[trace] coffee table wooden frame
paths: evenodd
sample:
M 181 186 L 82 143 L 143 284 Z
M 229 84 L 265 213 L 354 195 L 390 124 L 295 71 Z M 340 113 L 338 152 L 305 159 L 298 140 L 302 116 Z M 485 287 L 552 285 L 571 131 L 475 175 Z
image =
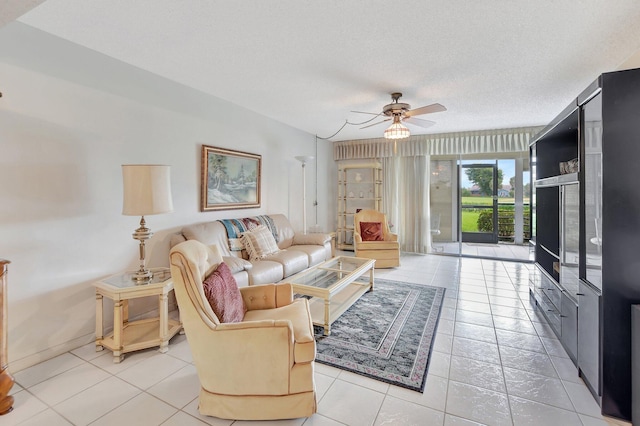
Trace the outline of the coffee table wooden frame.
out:
M 324 326 L 324 335 L 330 335 L 331 324 L 350 307 L 365 293 L 374 289 L 374 268 L 375 260 L 343 256 L 338 256 L 290 277 L 285 281 L 292 284 L 294 293 L 313 297 L 310 301 L 311 314 L 314 325 Z M 326 287 L 313 286 L 316 277 L 335 281 Z M 362 276 L 369 271 L 369 283 L 354 282 L 358 278 Z M 355 266 L 355 269 L 344 269 L 345 265 Z

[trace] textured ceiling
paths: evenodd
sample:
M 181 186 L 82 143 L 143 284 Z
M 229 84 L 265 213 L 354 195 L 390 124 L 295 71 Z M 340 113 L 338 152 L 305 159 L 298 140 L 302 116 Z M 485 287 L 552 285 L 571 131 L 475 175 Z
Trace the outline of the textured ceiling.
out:
M 321 137 L 332 135 L 347 121 L 357 123 L 373 117 L 350 112 L 354 110 L 378 112 L 390 101 L 390 92 L 404 92 L 402 100 L 415 108 L 437 102 L 446 106 L 448 111 L 422 116 L 438 123 L 429 129 L 409 126 L 413 134 L 504 128 L 546 124 L 600 73 L 614 70 L 640 49 L 640 0 L 435 1 L 255 0 L 231 1 L 193 0 L 48 0 L 20 17 L 19 21 L 130 64 L 226 100 Z M 332 141 L 380 137 L 387 124 L 364 129 L 348 124 Z
M 46 0 L 0 0 L 0 27 L 13 21 L 28 11 L 45 1 Z

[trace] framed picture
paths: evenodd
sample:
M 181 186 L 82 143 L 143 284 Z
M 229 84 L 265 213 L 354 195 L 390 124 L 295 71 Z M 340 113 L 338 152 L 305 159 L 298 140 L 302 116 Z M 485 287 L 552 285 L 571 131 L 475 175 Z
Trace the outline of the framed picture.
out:
M 202 145 L 201 181 L 201 211 L 250 208 L 259 208 L 261 204 L 261 155 Z

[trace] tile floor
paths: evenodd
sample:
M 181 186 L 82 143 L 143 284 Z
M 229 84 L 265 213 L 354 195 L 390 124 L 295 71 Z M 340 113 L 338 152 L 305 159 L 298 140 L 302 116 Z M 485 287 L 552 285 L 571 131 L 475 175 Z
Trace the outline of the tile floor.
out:
M 443 242 L 433 242 L 433 247 L 436 252 L 447 254 L 456 255 L 460 253 L 465 256 L 470 256 L 499 259 L 521 261 L 533 260 L 533 254 L 530 250 L 529 244 L 519 245 L 512 243 L 502 241 L 497 244 L 473 243 Z
M 16 401 L 12 412 L 0 418 L 0 425 L 181 425 L 236 425 L 255 424 L 316 426 L 335 425 L 581 425 L 587 426 L 625 424 L 600 417 L 599 408 L 578 376 L 577 371 L 550 329 L 529 302 L 528 273 L 532 264 L 428 255 L 403 255 L 401 268 L 377 271 L 377 277 L 447 287 L 446 297 L 437 332 L 424 393 L 414 392 L 319 364 L 316 365 L 318 413 L 311 418 L 272 422 L 236 422 L 200 416 L 197 411 L 198 380 L 185 337 L 180 335 L 173 339 L 166 355 L 150 350 L 129 354 L 121 364 L 113 364 L 110 351 L 95 353 L 94 345 L 90 344 L 14 374 L 17 383 L 11 391 Z

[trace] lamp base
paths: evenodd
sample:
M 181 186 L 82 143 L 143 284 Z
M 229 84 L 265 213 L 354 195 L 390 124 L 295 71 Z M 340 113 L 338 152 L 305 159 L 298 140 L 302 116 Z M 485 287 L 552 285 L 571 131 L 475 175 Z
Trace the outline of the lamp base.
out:
M 153 276 L 153 273 L 145 267 L 145 260 L 146 254 L 145 245 L 145 241 L 152 237 L 153 233 L 146 226 L 144 216 L 141 216 L 140 227 L 131 235 L 134 239 L 139 241 L 139 252 L 140 268 L 136 273 L 132 275 L 132 280 L 133 280 L 140 284 L 150 281 Z
M 136 281 L 138 283 L 144 283 L 149 281 L 153 278 L 153 274 L 150 270 L 146 269 L 141 269 L 137 271 L 136 272 L 136 273 L 132 275 L 132 280 Z

